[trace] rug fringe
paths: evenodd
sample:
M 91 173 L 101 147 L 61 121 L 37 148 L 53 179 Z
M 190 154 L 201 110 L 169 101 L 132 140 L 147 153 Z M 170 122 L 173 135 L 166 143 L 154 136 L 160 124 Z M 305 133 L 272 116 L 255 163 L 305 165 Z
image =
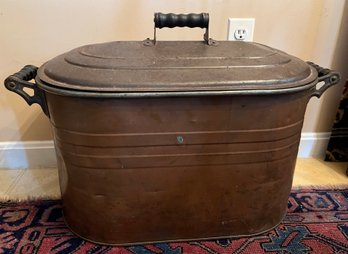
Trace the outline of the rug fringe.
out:
M 296 191 L 312 189 L 319 190 L 343 190 L 348 189 L 348 178 L 347 180 L 347 184 L 345 185 L 334 185 L 330 184 L 326 185 L 300 185 L 292 186 L 292 191 Z
M 44 200 L 61 200 L 61 196 L 59 195 L 44 195 L 40 196 L 36 196 L 20 197 L 16 197 L 4 196 L 0 197 L 0 202 L 4 203 L 5 202 L 26 202 Z

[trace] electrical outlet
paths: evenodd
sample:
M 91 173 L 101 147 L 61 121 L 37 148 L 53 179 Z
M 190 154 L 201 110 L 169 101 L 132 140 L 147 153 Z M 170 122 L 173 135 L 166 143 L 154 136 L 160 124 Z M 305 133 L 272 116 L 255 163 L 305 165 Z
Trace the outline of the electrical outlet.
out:
M 241 41 L 253 41 L 253 34 L 254 30 L 255 20 L 254 18 L 229 18 L 228 21 L 228 40 Z

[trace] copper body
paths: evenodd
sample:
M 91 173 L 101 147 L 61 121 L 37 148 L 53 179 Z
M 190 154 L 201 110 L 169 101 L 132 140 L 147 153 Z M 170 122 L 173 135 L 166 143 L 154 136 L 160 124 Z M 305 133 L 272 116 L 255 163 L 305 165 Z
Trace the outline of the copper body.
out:
M 228 236 L 256 234 L 276 226 L 285 215 L 306 105 L 313 91 L 309 90 L 302 92 L 282 95 L 246 96 L 220 96 L 181 98 L 135 98 L 129 99 L 75 98 L 46 93 L 50 117 L 54 131 L 65 220 L 74 232 L 94 242 L 110 244 L 130 244 L 146 242 L 212 238 Z

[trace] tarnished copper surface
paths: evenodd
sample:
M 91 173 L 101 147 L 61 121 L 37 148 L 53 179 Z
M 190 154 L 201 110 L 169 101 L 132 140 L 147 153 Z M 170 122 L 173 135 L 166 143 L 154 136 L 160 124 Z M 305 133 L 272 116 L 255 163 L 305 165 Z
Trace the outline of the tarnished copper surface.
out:
M 5 80 L 5 88 L 20 95 L 30 105 L 34 103 L 39 104 L 52 123 L 53 128 L 65 220 L 73 232 L 84 238 L 95 242 L 109 244 L 132 244 L 150 242 L 214 238 L 257 234 L 270 229 L 277 225 L 285 214 L 290 191 L 306 104 L 312 96 L 320 97 L 327 89 L 339 81 L 339 74 L 272 48 L 256 43 L 217 41 L 209 38 L 207 13 L 182 15 L 156 13 L 155 22 L 157 28 L 183 26 L 205 28 L 204 41 L 159 41 L 148 39 L 141 42 L 120 41 L 83 46 L 52 59 L 38 68 L 29 64 Z M 315 86 L 318 82 L 324 83 L 318 90 Z M 23 89 L 32 89 L 32 96 Z
M 46 94 L 55 136 L 65 217 L 66 221 L 73 231 L 86 238 L 99 243 L 120 244 L 187 239 L 193 239 L 254 234 L 274 227 L 284 216 L 290 191 L 304 113 L 311 91 L 284 95 L 255 96 L 127 99 L 104 99 L 78 98 Z
M 316 71 L 303 61 L 295 57 L 278 50 L 253 42 L 227 41 L 219 41 L 218 45 L 212 46 L 200 41 L 160 41 L 151 46 L 146 46 L 142 41 L 117 41 L 106 43 L 83 46 L 56 57 L 43 65 L 38 71 L 38 79 L 42 82 L 56 87 L 81 91 L 114 92 L 140 92 L 191 91 L 237 91 L 286 89 L 300 87 L 315 81 L 317 77 Z

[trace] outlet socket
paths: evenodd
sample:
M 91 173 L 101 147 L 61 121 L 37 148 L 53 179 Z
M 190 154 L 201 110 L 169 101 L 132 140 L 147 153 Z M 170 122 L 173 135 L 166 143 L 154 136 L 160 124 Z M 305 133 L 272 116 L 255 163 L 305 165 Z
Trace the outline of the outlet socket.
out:
M 253 35 L 254 31 L 255 19 L 253 18 L 229 18 L 228 21 L 228 32 L 227 34 L 228 40 L 241 41 L 253 41 Z

